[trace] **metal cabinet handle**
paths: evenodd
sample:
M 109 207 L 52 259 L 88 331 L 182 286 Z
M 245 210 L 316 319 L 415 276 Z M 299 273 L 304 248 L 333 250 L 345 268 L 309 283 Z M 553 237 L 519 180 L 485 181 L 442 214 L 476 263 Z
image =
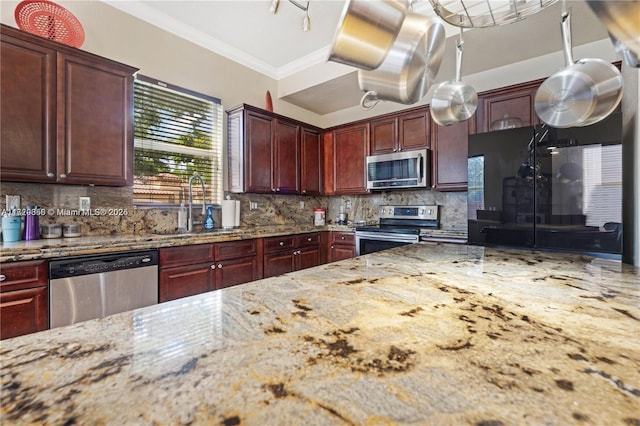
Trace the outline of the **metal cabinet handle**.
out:
M 63 179 L 67 178 L 67 175 L 63 173 L 64 174 L 60 174 L 59 177 Z
M 302 190 L 302 193 L 305 194 L 306 194 L 307 191 L 306 190 Z
M 280 192 L 280 188 L 276 188 L 276 192 Z
M 6 276 L 3 274 L 1 275 L 0 276 L 0 282 L 4 281 L 6 280 Z
M 55 173 L 49 172 L 47 173 L 47 177 L 52 178 L 56 175 L 53 174 Z

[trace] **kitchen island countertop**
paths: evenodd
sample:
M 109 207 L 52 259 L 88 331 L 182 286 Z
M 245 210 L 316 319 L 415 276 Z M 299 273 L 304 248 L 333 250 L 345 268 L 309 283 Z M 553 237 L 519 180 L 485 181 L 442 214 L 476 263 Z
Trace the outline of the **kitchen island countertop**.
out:
M 70 326 L 1 341 L 1 424 L 221 424 L 225 425 L 342 424 L 472 424 L 476 425 L 575 424 L 640 425 L 640 269 L 620 262 L 577 255 L 485 248 L 454 244 L 418 243 Z

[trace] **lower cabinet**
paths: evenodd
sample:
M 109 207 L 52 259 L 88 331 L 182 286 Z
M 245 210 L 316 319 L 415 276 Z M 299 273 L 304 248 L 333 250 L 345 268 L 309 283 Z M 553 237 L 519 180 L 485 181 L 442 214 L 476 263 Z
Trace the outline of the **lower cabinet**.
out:
M 5 339 L 49 329 L 48 312 L 48 277 L 46 261 L 26 261 L 24 262 L 6 263 L 0 265 L 0 338 Z
M 355 232 L 335 231 L 331 231 L 329 237 L 329 248 L 328 246 L 329 257 L 328 261 L 333 262 L 341 260 L 353 258 L 356 254 L 355 239 Z
M 163 302 L 206 292 L 256 280 L 261 278 L 258 252 L 260 247 L 257 239 L 165 248 L 160 248 L 159 301 Z
M 321 232 L 264 238 L 264 278 L 275 276 L 298 270 L 309 268 L 321 264 L 322 259 Z

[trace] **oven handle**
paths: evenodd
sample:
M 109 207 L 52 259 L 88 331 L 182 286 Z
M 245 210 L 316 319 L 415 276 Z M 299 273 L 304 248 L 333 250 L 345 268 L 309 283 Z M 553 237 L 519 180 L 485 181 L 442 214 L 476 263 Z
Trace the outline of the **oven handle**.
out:
M 419 235 L 386 234 L 378 232 L 356 231 L 355 236 L 358 241 L 362 239 L 367 239 L 379 241 L 404 242 L 411 243 L 415 243 L 419 242 Z

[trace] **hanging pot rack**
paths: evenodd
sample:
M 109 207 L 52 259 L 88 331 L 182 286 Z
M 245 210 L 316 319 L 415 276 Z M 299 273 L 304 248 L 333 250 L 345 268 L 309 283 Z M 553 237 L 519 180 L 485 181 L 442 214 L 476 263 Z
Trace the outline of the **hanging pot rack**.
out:
M 434 10 L 443 20 L 452 25 L 465 28 L 478 28 L 496 26 L 507 24 L 521 20 L 540 11 L 556 2 L 558 0 L 429 0 Z

